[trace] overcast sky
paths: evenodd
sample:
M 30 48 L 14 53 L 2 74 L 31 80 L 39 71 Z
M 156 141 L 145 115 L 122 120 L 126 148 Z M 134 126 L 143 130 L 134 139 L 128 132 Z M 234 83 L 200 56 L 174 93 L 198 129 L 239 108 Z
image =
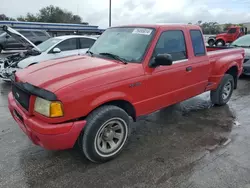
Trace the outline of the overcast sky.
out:
M 197 22 L 198 20 L 207 21 L 216 21 L 220 23 L 226 23 L 230 22 L 233 23 L 250 22 L 250 0 L 112 0 L 112 25 L 116 25 L 136 23 L 165 23 L 169 22 L 180 23 Z M 108 14 L 109 0 L 0 0 L 0 14 L 2 13 L 8 16 L 16 18 L 17 16 L 24 15 L 28 12 L 37 13 L 39 9 L 52 4 L 71 11 L 75 14 L 79 14 L 83 19 L 91 24 L 97 25 L 105 29 L 108 25 Z

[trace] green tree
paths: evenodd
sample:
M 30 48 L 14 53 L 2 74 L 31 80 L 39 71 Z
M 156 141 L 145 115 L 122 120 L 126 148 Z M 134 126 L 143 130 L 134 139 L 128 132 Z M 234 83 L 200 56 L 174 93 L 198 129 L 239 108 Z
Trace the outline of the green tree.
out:
M 221 28 L 217 22 L 205 22 L 201 24 L 200 25 L 200 26 L 204 34 L 217 34 L 221 32 Z
M 233 26 L 237 26 L 244 27 L 244 25 L 242 24 L 237 24 L 227 23 L 223 25 L 223 31 L 227 31 L 229 27 Z
M 26 16 L 21 16 L 17 18 L 18 21 L 22 21 L 37 22 L 38 20 L 38 19 L 36 15 L 29 13 L 28 12 Z
M 82 22 L 82 18 L 80 16 L 76 15 L 69 11 L 61 9 L 62 8 L 55 6 L 51 5 L 40 9 L 38 14 L 33 14 L 29 13 L 25 16 L 21 16 L 16 19 L 20 21 L 41 22 L 60 23 L 80 23 Z
M 0 20 L 13 21 L 15 21 L 15 19 L 10 17 L 8 17 L 4 14 L 0 14 Z

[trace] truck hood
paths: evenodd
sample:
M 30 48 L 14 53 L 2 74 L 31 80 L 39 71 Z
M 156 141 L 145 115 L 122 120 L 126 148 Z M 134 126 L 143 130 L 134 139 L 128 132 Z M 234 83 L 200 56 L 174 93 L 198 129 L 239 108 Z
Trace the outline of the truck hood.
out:
M 24 36 L 14 29 L 8 26 L 4 25 L 3 27 L 3 31 L 4 31 L 18 41 L 25 47 L 27 48 L 27 47 L 31 45 L 34 49 L 35 50 L 39 52 L 41 52 L 41 50 L 33 43 Z
M 99 75 L 120 69 L 125 68 L 127 65 L 122 64 L 118 62 L 93 57 L 85 56 L 73 56 L 69 57 L 60 59 L 47 61 L 18 71 L 16 73 L 16 77 L 17 81 L 26 82 L 38 87 L 48 90 L 52 92 L 56 92 L 58 90 L 75 82 Z

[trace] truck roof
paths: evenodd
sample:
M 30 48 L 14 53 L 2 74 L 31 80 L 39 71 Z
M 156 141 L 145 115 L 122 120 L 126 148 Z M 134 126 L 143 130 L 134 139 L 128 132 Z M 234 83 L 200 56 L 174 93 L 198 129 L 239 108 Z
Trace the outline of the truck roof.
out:
M 158 29 L 159 28 L 168 28 L 172 27 L 170 28 L 177 27 L 187 27 L 191 29 L 199 29 L 200 31 L 200 26 L 196 25 L 187 24 L 175 23 L 157 23 L 155 24 L 137 24 L 125 25 L 112 27 L 112 28 L 127 27 L 145 27 Z

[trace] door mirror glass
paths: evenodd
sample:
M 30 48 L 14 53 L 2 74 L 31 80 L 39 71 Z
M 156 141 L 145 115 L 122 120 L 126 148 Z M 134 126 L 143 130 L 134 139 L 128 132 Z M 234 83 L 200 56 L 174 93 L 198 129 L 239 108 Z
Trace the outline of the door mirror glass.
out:
M 154 58 L 151 62 L 150 65 L 150 67 L 164 66 L 167 66 L 172 65 L 173 62 L 172 57 L 170 54 L 159 54 L 155 57 Z
M 54 48 L 53 51 L 53 53 L 60 53 L 62 51 L 58 48 Z

